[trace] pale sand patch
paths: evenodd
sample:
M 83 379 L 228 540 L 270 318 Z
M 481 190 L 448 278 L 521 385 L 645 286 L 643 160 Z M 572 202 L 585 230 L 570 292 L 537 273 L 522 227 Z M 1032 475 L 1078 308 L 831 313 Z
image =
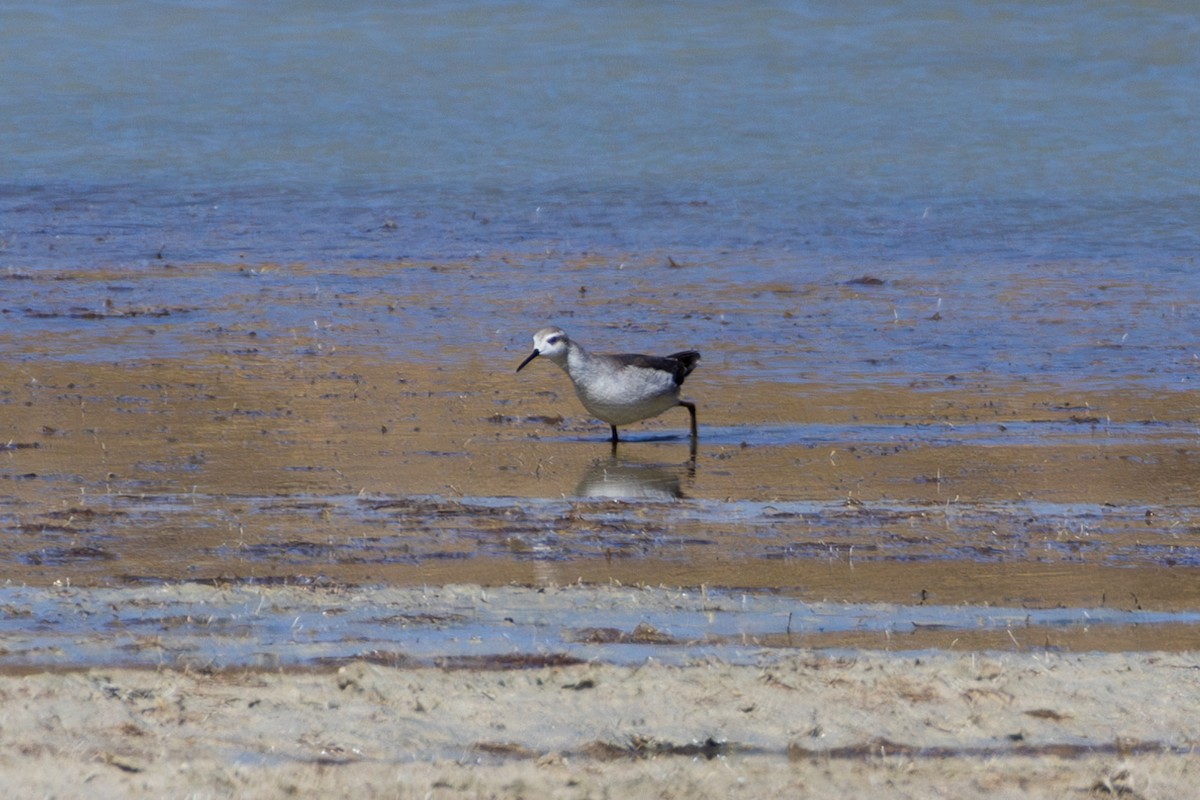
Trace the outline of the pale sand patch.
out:
M 917 656 L 861 651 L 845 657 L 803 651 L 740 667 L 714 661 L 683 666 L 590 664 L 517 670 L 397 669 L 362 663 L 313 671 L 217 673 L 107 669 L 0 677 L 0 785 L 6 796 L 236 797 L 339 796 L 372 797 L 757 797 L 809 795 L 851 797 L 1186 797 L 1200 778 L 1200 759 L 1191 752 L 1200 738 L 1200 661 L 1192 654 L 937 654 Z

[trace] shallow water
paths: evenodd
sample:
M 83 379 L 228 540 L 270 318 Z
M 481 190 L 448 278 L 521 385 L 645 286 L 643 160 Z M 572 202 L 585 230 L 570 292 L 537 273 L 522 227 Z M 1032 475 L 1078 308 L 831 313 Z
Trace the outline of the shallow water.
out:
M 1200 434 L 1197 409 L 1200 211 L 1196 107 L 1200 65 L 1190 54 L 1200 19 L 1188 6 L 993 4 L 973 11 L 917 2 L 817 8 L 793 2 L 745 9 L 623 9 L 427 6 L 146 8 L 138 3 L 13 7 L 0 34 L 0 126 L 7 158 L 0 194 L 0 574 L 11 585 L 250 581 L 359 585 L 634 583 L 782 591 L 805 601 L 1193 612 L 1197 607 Z M 686 387 L 700 407 L 701 448 L 689 459 L 682 412 L 632 427 L 616 455 L 549 364 L 513 374 L 535 328 L 555 322 L 596 350 L 702 350 L 704 359 Z M 1184 620 L 1140 623 L 1136 647 L 1177 646 Z
M 1111 651 L 1145 649 L 1188 651 L 1200 646 L 1198 614 L 1093 608 L 1032 609 L 996 607 L 801 602 L 785 593 L 658 590 L 612 587 L 570 587 L 554 590 L 453 586 L 400 589 L 378 588 L 368 593 L 325 587 L 232 586 L 101 589 L 1 589 L 0 602 L 8 613 L 0 625 L 5 642 L 0 669 L 11 672 L 36 667 L 72 668 L 107 665 L 209 669 L 314 667 L 364 660 L 391 666 L 504 669 L 599 661 L 632 665 L 650 660 L 677 665 L 718 658 L 731 664 L 755 664 L 796 649 L 846 650 L 864 648 L 910 653 L 940 649 L 963 650 Z

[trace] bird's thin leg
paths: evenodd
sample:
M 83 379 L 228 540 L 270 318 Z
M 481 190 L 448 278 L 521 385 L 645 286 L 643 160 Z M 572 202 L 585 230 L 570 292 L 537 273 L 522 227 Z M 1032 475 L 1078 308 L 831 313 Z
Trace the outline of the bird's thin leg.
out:
M 695 458 L 697 453 L 698 439 L 698 433 L 695 404 L 681 399 L 677 405 L 684 407 L 688 410 L 690 417 L 690 429 L 691 433 L 690 444 L 691 468 L 694 471 Z
M 614 446 L 618 443 L 618 431 L 616 425 L 610 425 L 611 431 L 611 441 Z
M 695 404 L 684 400 L 680 400 L 678 405 L 686 408 L 690 415 L 690 430 L 692 439 L 695 440 L 698 436 L 697 421 Z

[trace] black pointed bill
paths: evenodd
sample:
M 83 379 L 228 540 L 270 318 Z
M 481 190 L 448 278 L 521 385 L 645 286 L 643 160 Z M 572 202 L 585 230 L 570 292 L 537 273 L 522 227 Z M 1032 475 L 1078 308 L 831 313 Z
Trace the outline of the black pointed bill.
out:
M 534 359 L 540 355 L 540 350 L 534 349 L 532 353 L 517 367 L 516 372 L 518 372 Z

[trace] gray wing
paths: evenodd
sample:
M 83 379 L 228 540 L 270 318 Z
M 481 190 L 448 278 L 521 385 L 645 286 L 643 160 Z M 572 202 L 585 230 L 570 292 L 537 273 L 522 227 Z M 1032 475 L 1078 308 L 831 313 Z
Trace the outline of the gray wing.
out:
M 675 353 L 668 356 L 651 356 L 639 354 L 623 354 L 614 356 L 622 365 L 656 369 L 666 372 L 672 375 L 676 385 L 682 385 L 687 376 L 693 371 L 700 359 L 699 351 L 688 350 Z

